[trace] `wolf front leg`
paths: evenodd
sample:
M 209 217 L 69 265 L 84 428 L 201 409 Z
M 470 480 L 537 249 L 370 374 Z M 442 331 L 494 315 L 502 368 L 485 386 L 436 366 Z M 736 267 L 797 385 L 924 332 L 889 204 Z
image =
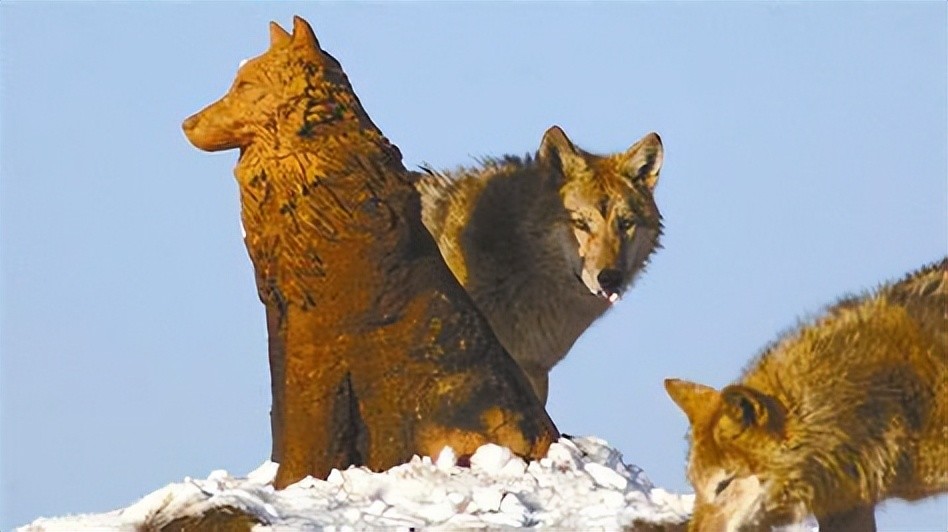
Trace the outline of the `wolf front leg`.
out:
M 538 364 L 526 363 L 521 366 L 535 393 L 541 404 L 546 405 L 548 398 L 549 374 L 551 368 L 545 367 Z
M 271 384 L 272 400 L 270 414 L 272 443 L 270 460 L 278 463 L 282 461 L 283 448 L 282 429 L 284 422 L 285 370 L 285 344 L 281 328 L 282 315 L 286 311 L 273 304 L 265 303 L 268 337 L 268 357 L 271 376 Z
M 279 321 L 277 336 L 282 353 L 277 353 L 277 364 L 271 366 L 280 376 L 274 378 L 274 453 L 278 453 L 280 466 L 274 484 L 279 490 L 308 475 L 325 478 L 333 468 L 343 469 L 351 465 L 363 465 L 366 453 L 364 425 L 359 414 L 359 408 L 352 384 L 352 369 L 340 353 L 346 353 L 353 341 L 348 335 L 339 335 L 331 339 L 321 335 L 321 327 L 309 320 L 310 316 L 291 307 Z

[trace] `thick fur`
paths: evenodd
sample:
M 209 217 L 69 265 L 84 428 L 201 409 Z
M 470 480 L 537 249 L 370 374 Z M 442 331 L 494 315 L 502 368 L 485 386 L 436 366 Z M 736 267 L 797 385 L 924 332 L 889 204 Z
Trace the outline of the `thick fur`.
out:
M 549 371 L 563 358 L 579 336 L 626 291 L 658 246 L 662 220 L 653 196 L 664 154 L 658 134 L 650 133 L 626 151 L 606 156 L 593 155 L 576 147 L 556 125 L 546 132 L 536 156 L 489 159 L 480 168 L 441 173 L 428 169 L 416 182 L 422 197 L 424 223 L 434 237 L 448 265 L 490 323 L 497 337 L 526 373 L 540 399 L 546 402 Z
M 486 321 L 449 270 L 421 219 L 420 202 L 397 148 L 384 137 L 362 107 L 339 63 L 321 49 L 308 23 L 295 16 L 292 35 L 273 23 L 269 50 L 240 67 L 231 89 L 221 98 L 184 122 L 184 132 L 196 147 L 210 151 L 240 148 L 235 174 L 240 190 L 242 219 L 260 297 L 266 308 L 272 397 L 273 460 L 280 463 L 274 485 L 278 490 L 309 475 L 323 479 L 333 470 L 355 465 L 380 471 L 408 461 L 413 455 L 436 456 L 447 445 L 462 459 L 486 443 L 501 444 L 527 460 L 541 458 L 559 434 L 515 361 L 505 352 Z
M 945 258 L 871 294 L 842 300 L 811 324 L 807 324 L 770 346 L 746 371 L 740 382 L 718 391 L 703 385 L 672 379 L 666 380 L 666 389 L 691 422 L 688 476 L 697 494 L 691 530 L 757 530 L 800 521 L 809 514 L 815 515 L 822 530 L 875 530 L 874 504 L 891 497 L 914 500 L 948 490 L 948 262 Z

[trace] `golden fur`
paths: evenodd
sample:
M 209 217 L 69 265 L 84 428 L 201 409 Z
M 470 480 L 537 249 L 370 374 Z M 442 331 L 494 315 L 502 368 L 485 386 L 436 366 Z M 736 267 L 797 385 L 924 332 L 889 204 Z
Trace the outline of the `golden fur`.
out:
M 826 530 L 874 530 L 873 505 L 889 497 L 915 500 L 948 490 L 948 258 L 865 296 L 845 299 L 830 308 L 824 316 L 775 342 L 755 361 L 738 383 L 720 390 L 680 380 L 667 379 L 665 387 L 691 423 L 688 475 L 697 493 L 692 530 L 731 530 L 754 529 L 795 522 L 812 513 Z M 748 489 L 746 480 L 753 477 L 760 483 L 760 490 Z M 736 481 L 743 481 L 742 494 L 731 493 Z

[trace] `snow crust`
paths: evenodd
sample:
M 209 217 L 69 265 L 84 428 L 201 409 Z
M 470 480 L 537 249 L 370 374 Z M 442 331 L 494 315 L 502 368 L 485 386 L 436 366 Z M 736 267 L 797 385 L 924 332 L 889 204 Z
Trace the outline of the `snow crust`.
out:
M 505 448 L 491 444 L 480 447 L 470 459 L 470 467 L 458 466 L 454 452 L 446 447 L 437 458 L 419 457 L 379 474 L 360 467 L 332 471 L 325 481 L 308 477 L 278 492 L 271 486 L 279 464 L 267 461 L 244 477 L 234 477 L 224 470 L 212 471 L 206 479 L 190 479 L 165 486 L 126 508 L 106 513 L 39 519 L 17 530 L 30 532 L 100 530 L 105 528 L 131 531 L 145 524 L 166 523 L 175 518 L 201 514 L 216 507 L 230 506 L 251 514 L 263 523 L 253 530 L 406 528 L 443 529 L 472 528 L 548 527 L 562 529 L 620 529 L 635 522 L 662 523 L 683 523 L 690 515 L 694 495 L 678 495 L 653 486 L 640 468 L 623 463 L 621 454 L 598 437 L 564 438 L 551 445 L 546 457 L 528 464 Z

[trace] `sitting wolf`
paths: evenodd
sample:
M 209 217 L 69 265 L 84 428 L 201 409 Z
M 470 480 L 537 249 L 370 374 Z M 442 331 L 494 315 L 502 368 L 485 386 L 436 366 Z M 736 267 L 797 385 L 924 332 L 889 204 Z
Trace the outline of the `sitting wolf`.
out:
M 651 132 L 624 152 L 597 157 L 575 146 L 556 125 L 545 133 L 536 156 L 488 159 L 481 168 L 442 173 L 426 168 L 415 185 L 422 195 L 423 222 L 434 237 L 449 267 L 485 316 L 500 341 L 527 374 L 539 399 L 546 403 L 549 371 L 563 358 L 579 336 L 623 294 L 657 248 L 662 229 L 661 217 L 653 196 L 664 154 L 659 136 Z
M 292 35 L 273 23 L 269 50 L 240 67 L 228 93 L 184 122 L 185 134 L 196 147 L 209 151 L 240 149 L 234 174 L 239 186 L 246 247 L 253 263 L 258 293 L 266 308 L 272 396 L 273 460 L 280 462 L 274 486 L 282 488 L 308 475 L 324 478 L 333 470 L 355 465 L 380 471 L 408 461 L 414 455 L 437 456 L 447 444 L 462 459 L 487 442 L 505 446 L 526 459 L 539 459 L 559 434 L 513 359 L 504 351 L 486 321 L 448 269 L 421 219 L 418 194 L 413 188 L 397 147 L 388 141 L 367 115 L 338 61 L 322 50 L 308 22 L 295 16 Z
M 664 383 L 668 392 L 691 423 L 688 475 L 697 495 L 691 529 L 699 531 L 765 530 L 815 515 L 822 530 L 874 531 L 874 504 L 889 497 L 915 500 L 948 490 L 948 259 L 944 259 L 868 296 L 843 300 L 830 309 L 826 316 L 771 345 L 738 383 L 719 390 L 671 378 Z

